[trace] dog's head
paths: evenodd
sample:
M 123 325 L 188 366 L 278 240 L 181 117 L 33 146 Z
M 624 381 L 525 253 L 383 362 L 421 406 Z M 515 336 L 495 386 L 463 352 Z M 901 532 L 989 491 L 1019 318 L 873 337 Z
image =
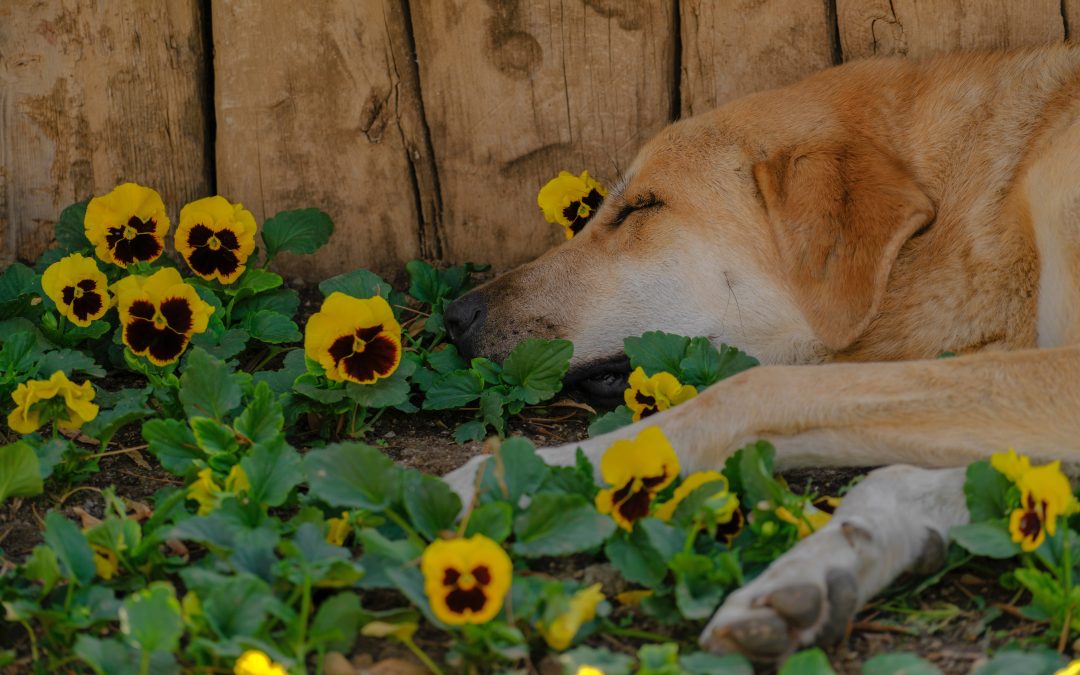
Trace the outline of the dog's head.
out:
M 933 219 L 933 206 L 900 161 L 869 134 L 837 119 L 821 104 L 771 117 L 783 92 L 773 92 L 671 125 L 646 145 L 587 226 L 571 240 L 460 298 L 445 313 L 450 335 L 463 353 L 501 359 L 520 341 L 529 337 L 566 338 L 576 346 L 570 376 L 588 393 L 601 397 L 621 393 L 623 383 L 615 376 L 626 370 L 622 339 L 652 330 L 707 337 L 742 348 L 767 363 L 817 362 L 848 346 L 867 328 L 881 302 L 892 265 L 903 243 Z

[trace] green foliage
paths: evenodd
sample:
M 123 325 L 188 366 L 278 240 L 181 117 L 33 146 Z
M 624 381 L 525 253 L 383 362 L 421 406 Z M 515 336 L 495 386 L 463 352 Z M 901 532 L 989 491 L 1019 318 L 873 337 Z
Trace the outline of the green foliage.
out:
M 266 221 L 263 226 L 262 233 L 268 261 L 273 259 L 279 252 L 286 251 L 297 254 L 309 254 L 324 246 L 329 240 L 334 228 L 330 217 L 323 211 L 313 208 L 295 210 L 281 212 Z
M 42 477 L 37 456 L 32 446 L 22 441 L 13 443 L 0 447 L 0 506 L 8 497 L 17 496 L 31 496 L 39 494 L 43 491 Z

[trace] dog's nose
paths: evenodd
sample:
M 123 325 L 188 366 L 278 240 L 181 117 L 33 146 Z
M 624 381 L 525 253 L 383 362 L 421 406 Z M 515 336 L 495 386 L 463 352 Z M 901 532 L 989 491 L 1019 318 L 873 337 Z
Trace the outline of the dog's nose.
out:
M 477 355 L 476 344 L 478 335 L 486 317 L 487 304 L 483 294 L 474 291 L 465 295 L 451 303 L 444 311 L 444 323 L 449 337 L 458 348 L 459 352 L 468 357 Z

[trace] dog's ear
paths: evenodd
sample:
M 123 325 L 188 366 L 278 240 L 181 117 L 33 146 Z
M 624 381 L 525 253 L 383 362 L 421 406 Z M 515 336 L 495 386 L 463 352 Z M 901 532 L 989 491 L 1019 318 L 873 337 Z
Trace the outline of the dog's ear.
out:
M 847 347 L 864 332 L 880 306 L 892 267 L 903 244 L 935 217 L 934 205 L 896 158 L 868 143 L 796 148 L 776 154 L 753 167 L 754 177 L 763 199 L 789 285 L 808 322 L 828 348 L 839 351 Z

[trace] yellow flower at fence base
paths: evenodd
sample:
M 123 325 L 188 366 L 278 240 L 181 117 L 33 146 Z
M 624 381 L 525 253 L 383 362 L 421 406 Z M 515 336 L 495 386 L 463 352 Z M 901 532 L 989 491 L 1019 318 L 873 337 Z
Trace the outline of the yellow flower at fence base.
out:
M 237 660 L 234 665 L 234 675 L 288 675 L 287 670 L 280 664 L 273 662 L 271 658 L 264 652 L 257 650 L 247 650 Z
M 186 349 L 193 335 L 205 331 L 214 308 L 200 298 L 195 288 L 185 282 L 175 268 L 163 268 L 149 276 L 131 275 L 113 284 L 119 311 L 123 342 L 136 355 L 145 356 L 153 363 L 160 366 L 176 361 Z
M 659 506 L 655 514 L 660 520 L 667 521 L 671 519 L 679 505 L 691 494 L 699 488 L 710 483 L 721 483 L 722 487 L 717 488 L 716 492 L 728 492 L 728 480 L 718 471 L 698 471 L 690 475 L 676 488 L 671 499 Z M 737 499 L 735 505 L 737 506 Z
M 556 650 L 563 651 L 569 647 L 582 626 L 595 618 L 597 605 L 606 598 L 601 591 L 601 584 L 597 583 L 574 594 L 570 599 L 567 609 L 549 622 L 538 624 L 537 628 L 549 646 Z
M 625 439 L 617 441 L 608 448 L 601 460 L 601 476 L 611 488 L 600 490 L 595 499 L 596 508 L 602 513 L 610 514 L 618 525 L 629 532 L 635 521 L 648 515 L 654 497 L 675 479 L 680 469 L 679 462 L 674 450 L 659 427 L 647 427 L 634 439 Z
M 56 371 L 46 380 L 31 380 L 20 384 L 11 395 L 16 407 L 8 416 L 8 426 L 19 435 L 32 433 L 51 418 L 61 430 L 76 430 L 97 416 L 99 407 L 92 402 L 96 392 L 88 380 L 76 386 L 62 371 Z M 47 419 L 42 419 L 43 412 L 48 412 Z
M 483 535 L 475 535 L 467 539 L 437 540 L 427 547 L 421 557 L 421 570 L 424 578 L 425 590 L 435 616 L 445 623 L 452 625 L 487 623 L 497 615 L 511 586 L 512 574 L 512 563 L 503 548 Z
M 643 418 L 668 409 L 694 398 L 698 392 L 692 385 L 682 385 L 671 373 L 661 372 L 648 377 L 642 368 L 638 367 L 631 374 L 628 381 L 629 386 L 624 395 L 624 402 L 633 412 L 633 421 L 638 421 Z
M 86 327 L 104 315 L 111 305 L 111 299 L 107 291 L 108 283 L 106 276 L 102 273 L 93 259 L 76 253 L 63 258 L 49 266 L 42 275 L 41 283 L 43 291 L 56 305 L 59 312 L 77 326 Z
M 316 361 L 324 368 L 327 378 L 336 381 L 349 381 L 359 384 L 369 384 L 392 375 L 400 363 L 402 354 L 401 339 L 401 328 L 386 300 L 378 296 L 367 299 L 359 299 L 334 291 L 323 303 L 319 311 L 309 319 L 305 328 L 305 352 L 308 358 Z
M 1012 540 L 1026 552 L 1034 551 L 1042 544 L 1047 535 L 1055 536 L 1058 518 L 1071 515 L 1080 508 L 1067 478 L 1060 469 L 1061 461 L 1055 461 L 1048 464 L 1032 467 L 1029 458 L 1011 450 L 991 456 L 991 465 L 1019 488 L 1021 495 L 1020 506 L 1010 514 L 1009 529 Z
M 1030 459 L 1026 456 L 1018 455 L 1015 450 L 1010 448 L 1006 453 L 996 453 L 991 456 L 991 466 L 1011 481 L 1015 483 L 1027 472 L 1031 469 Z
M 233 204 L 223 197 L 215 196 L 191 202 L 182 208 L 179 222 L 174 238 L 174 246 L 195 274 L 207 280 L 217 279 L 223 284 L 229 284 L 237 280 L 244 271 L 246 261 L 254 251 L 257 226 L 253 215 L 239 203 Z
M 570 239 L 584 228 L 588 221 L 600 206 L 608 192 L 585 171 L 578 177 L 566 171 L 561 171 L 557 176 L 542 187 L 538 194 L 537 203 L 542 210 L 545 218 L 549 223 L 561 225 L 565 228 L 565 237 Z
M 116 187 L 105 196 L 92 198 L 87 206 L 84 219 L 85 233 L 88 239 L 95 247 L 95 253 L 102 261 L 112 263 L 124 268 L 135 262 L 150 262 L 158 258 L 164 250 L 164 241 L 170 225 L 162 199 L 156 191 L 133 183 L 126 183 Z

